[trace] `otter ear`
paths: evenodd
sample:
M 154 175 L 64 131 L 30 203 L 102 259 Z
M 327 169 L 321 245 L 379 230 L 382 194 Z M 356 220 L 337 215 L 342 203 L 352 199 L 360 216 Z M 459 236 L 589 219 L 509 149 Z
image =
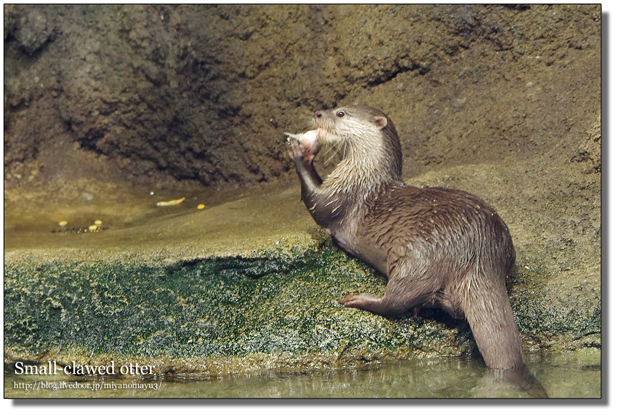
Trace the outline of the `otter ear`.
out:
M 374 120 L 374 124 L 380 129 L 382 129 L 387 126 L 387 121 L 386 117 L 381 116 L 377 116 Z

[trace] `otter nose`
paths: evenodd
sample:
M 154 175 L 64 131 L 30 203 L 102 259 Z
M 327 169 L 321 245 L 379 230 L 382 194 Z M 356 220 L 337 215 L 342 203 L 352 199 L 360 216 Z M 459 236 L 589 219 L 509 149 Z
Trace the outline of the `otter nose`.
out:
M 322 113 L 321 111 L 317 111 L 316 113 L 315 111 L 314 117 L 316 118 L 320 118 L 322 117 Z

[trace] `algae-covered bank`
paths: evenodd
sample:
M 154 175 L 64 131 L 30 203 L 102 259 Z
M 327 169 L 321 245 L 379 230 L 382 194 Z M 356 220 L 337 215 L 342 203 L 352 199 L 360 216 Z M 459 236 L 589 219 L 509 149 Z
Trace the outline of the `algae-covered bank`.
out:
M 39 249 L 7 249 L 5 268 L 5 351 L 9 361 L 26 360 L 107 364 L 124 360 L 154 365 L 157 373 L 192 373 L 210 375 L 254 369 L 279 367 L 295 371 L 319 367 L 336 367 L 382 360 L 385 356 L 404 357 L 416 355 L 458 355 L 470 347 L 466 325 L 449 321 L 447 328 L 431 320 L 415 324 L 412 318 L 389 320 L 358 311 L 345 309 L 336 302 L 351 290 L 381 291 L 384 280 L 370 268 L 352 259 L 335 247 L 311 222 L 295 189 L 273 190 L 201 210 L 187 209 L 184 215 L 157 218 L 142 226 L 92 233 L 47 233 L 39 236 Z
M 508 292 L 530 364 L 548 352 L 559 367 L 564 355 L 576 356 L 575 372 L 600 369 L 601 326 L 601 9 L 599 5 L 533 5 L 529 6 L 435 5 L 195 5 L 5 5 L 4 338 L 5 371 L 19 381 L 19 368 L 82 367 L 151 367 L 143 375 L 193 377 L 213 381 L 218 377 L 248 375 L 250 384 L 269 379 L 251 373 L 312 373 L 317 384 L 323 376 L 348 379 L 348 370 L 372 370 L 390 360 L 403 380 L 442 357 L 453 359 L 445 373 L 467 366 L 476 374 L 484 367 L 467 323 L 433 309 L 389 319 L 338 304 L 349 292 L 382 292 L 386 279 L 365 264 L 347 255 L 313 222 L 300 198 L 299 183 L 288 155 L 284 132 L 305 132 L 314 111 L 353 103 L 377 107 L 389 115 L 401 135 L 404 177 L 409 185 L 458 188 L 480 196 L 494 207 L 508 225 L 518 256 L 508 280 Z M 535 372 L 552 396 L 554 389 L 533 365 Z M 435 391 L 461 377 L 437 380 Z M 334 166 L 318 157 L 322 175 Z
M 386 282 L 377 272 L 342 252 L 311 222 L 295 186 L 291 188 L 270 188 L 197 211 L 193 206 L 174 206 L 173 212 L 154 217 L 142 224 L 97 232 L 52 232 L 48 229 L 7 231 L 5 266 L 5 363 L 27 361 L 98 366 L 126 362 L 152 366 L 154 373 L 213 376 L 256 369 L 278 369 L 294 372 L 317 368 L 338 368 L 401 359 L 437 356 L 477 355 L 468 324 L 431 309 L 422 312 L 420 317 L 406 316 L 390 319 L 341 306 L 337 301 L 349 292 L 381 292 Z M 545 262 L 541 244 L 531 249 L 532 224 L 543 220 L 528 203 L 496 199 L 495 204 L 513 228 L 516 248 L 522 253 L 510 277 L 509 292 L 518 323 L 528 349 L 574 350 L 586 347 L 600 347 L 601 312 L 598 267 L 583 260 L 572 268 L 555 270 Z M 505 177 L 531 168 L 527 165 L 507 169 L 471 167 L 428 174 L 410 182 L 417 185 L 444 183 L 469 177 L 469 186 L 485 183 L 490 199 L 505 185 Z M 71 208 L 67 207 L 64 214 L 71 216 Z

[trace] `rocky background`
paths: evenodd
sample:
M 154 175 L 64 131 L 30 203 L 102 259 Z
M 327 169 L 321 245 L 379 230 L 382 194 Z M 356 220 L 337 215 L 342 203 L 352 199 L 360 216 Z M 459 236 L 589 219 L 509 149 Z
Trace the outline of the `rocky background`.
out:
M 494 206 L 510 227 L 518 257 L 507 287 L 527 350 L 597 348 L 601 346 L 601 10 L 599 5 L 466 6 L 440 5 L 206 6 L 5 6 L 5 306 L 8 361 L 46 356 L 85 361 L 112 358 L 125 353 L 145 358 L 161 354 L 161 371 L 222 371 L 225 364 L 208 354 L 217 349 L 229 366 L 268 366 L 276 359 L 281 366 L 299 367 L 380 360 L 387 356 L 470 354 L 474 348 L 466 323 L 448 320 L 440 313 L 424 309 L 420 318 L 387 319 L 357 310 L 343 309 L 336 301 L 352 291 L 382 291 L 385 279 L 333 246 L 312 222 L 299 198 L 298 180 L 288 156 L 283 132 L 304 132 L 314 111 L 356 102 L 380 108 L 395 121 L 403 146 L 405 180 L 412 185 L 454 187 L 477 194 Z M 188 202 L 160 221 L 148 222 L 155 203 L 139 196 L 144 189 L 187 191 Z M 70 213 L 90 221 L 101 218 L 110 229 L 100 234 L 50 234 L 61 218 L 75 224 Z M 202 212 L 189 205 L 189 194 L 212 197 Z M 277 250 L 286 243 L 305 252 L 291 259 Z M 27 233 L 15 223 L 38 220 L 43 226 Z M 128 320 L 142 321 L 146 311 L 150 326 L 125 327 Z M 327 338 L 346 339 L 342 344 L 324 346 Z M 161 294 L 135 296 L 138 284 L 144 291 Z M 261 363 L 242 356 L 261 353 Z M 207 354 L 213 367 L 204 369 Z M 181 348 L 178 339 L 192 340 Z
M 128 181 L 173 184 L 179 180 L 192 180 L 208 186 L 243 185 L 293 178 L 282 132 L 305 130 L 314 111 L 354 102 L 378 107 L 392 117 L 402 137 L 407 177 L 442 166 L 472 163 L 509 162 L 553 149 L 581 160 L 597 156 L 576 141 L 595 123 L 600 112 L 600 7 L 596 5 L 515 6 L 391 5 L 193 6 L 79 5 L 29 6 L 5 5 L 5 170 L 7 187 L 84 174 L 84 169 Z

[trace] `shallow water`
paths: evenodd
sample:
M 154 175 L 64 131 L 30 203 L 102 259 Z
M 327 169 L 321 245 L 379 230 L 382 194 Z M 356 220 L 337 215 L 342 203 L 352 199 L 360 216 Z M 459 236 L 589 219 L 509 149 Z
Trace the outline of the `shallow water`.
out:
M 180 375 L 149 378 L 136 378 L 31 376 L 5 374 L 5 398 L 12 398 L 527 398 L 528 394 L 511 385 L 494 379 L 481 364 L 479 360 L 460 358 L 437 358 L 406 361 L 388 362 L 380 365 L 351 369 L 313 371 L 297 374 L 289 374 L 276 371 L 227 375 L 216 378 L 203 379 Z M 551 398 L 601 398 L 601 373 L 600 354 L 597 349 L 564 354 L 537 353 L 528 355 L 528 367 L 544 387 Z

